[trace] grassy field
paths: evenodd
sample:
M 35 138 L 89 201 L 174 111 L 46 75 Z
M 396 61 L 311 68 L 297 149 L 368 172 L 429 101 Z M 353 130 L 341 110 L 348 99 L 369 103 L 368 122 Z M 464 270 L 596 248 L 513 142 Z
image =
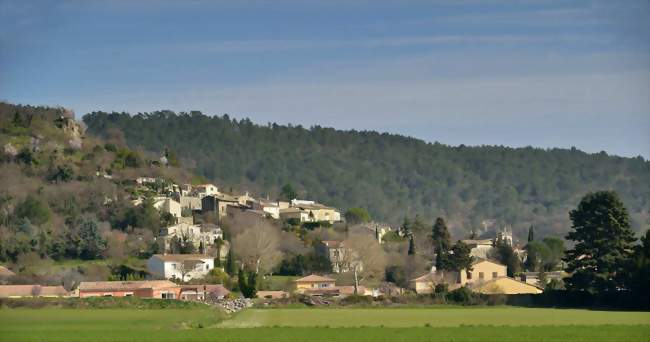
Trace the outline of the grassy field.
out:
M 213 309 L 170 309 L 148 310 L 124 309 L 49 309 L 0 309 L 0 341 L 169 341 L 331 341 L 335 340 L 360 342 L 367 341 L 468 341 L 472 340 L 491 341 L 595 341 L 647 341 L 650 334 L 650 313 L 639 313 L 507 308 L 386 309 L 289 309 L 249 310 L 241 313 L 231 320 L 220 321 L 222 316 Z M 293 327 L 272 327 L 277 324 Z M 246 329 L 233 327 L 255 327 Z
M 650 325 L 650 313 L 640 312 L 619 312 L 563 309 L 547 309 L 504 307 L 449 307 L 447 308 L 435 308 L 341 309 L 275 309 L 247 310 L 237 314 L 234 318 L 221 323 L 220 327 L 267 327 L 271 326 L 298 327 L 322 326 L 337 327 L 380 326 L 389 327 L 421 327 L 427 325 L 433 327 L 457 327 L 463 325 L 496 325 L 519 326 L 566 325 Z

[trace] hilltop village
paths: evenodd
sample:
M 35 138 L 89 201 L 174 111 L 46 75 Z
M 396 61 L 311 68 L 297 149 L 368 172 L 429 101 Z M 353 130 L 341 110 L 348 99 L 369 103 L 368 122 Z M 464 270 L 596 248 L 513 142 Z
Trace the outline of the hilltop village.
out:
M 427 223 L 419 214 L 404 215 L 405 208 L 395 208 L 393 216 L 402 218 L 399 226 L 373 220 L 372 213 L 362 207 L 336 208 L 313 198 L 304 198 L 291 184 L 277 185 L 275 192 L 261 195 L 222 187 L 181 167 L 183 158 L 166 147 L 162 155 L 131 148 L 124 141 L 122 133 L 114 130 L 106 140 L 86 135 L 72 113 L 64 109 L 0 104 L 2 139 L 0 203 L 0 297 L 138 297 L 183 300 L 214 301 L 248 299 L 286 300 L 320 304 L 351 297 L 386 298 L 465 302 L 476 302 L 492 296 L 524 295 L 529 296 L 577 285 L 571 277 L 581 272 L 587 251 L 565 251 L 564 239 L 555 235 L 537 236 L 537 229 L 531 225 L 525 238 L 514 236 L 511 227 L 489 217 L 480 222 L 481 229 L 459 236 L 463 230 L 450 227 L 443 216 Z M 626 212 L 615 192 L 601 192 L 585 196 L 583 201 L 604 201 Z M 621 235 L 627 245 L 634 241 L 632 232 Z M 247 306 L 238 302 L 229 306 L 239 308 Z M 644 278 L 632 271 L 635 281 Z

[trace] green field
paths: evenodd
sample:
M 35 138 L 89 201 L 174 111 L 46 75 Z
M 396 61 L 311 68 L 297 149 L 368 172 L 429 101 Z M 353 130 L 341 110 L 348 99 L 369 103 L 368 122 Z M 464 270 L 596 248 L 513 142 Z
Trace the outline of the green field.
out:
M 558 325 L 650 325 L 650 313 L 638 312 L 620 312 L 562 309 L 548 309 L 504 307 L 473 307 L 465 308 L 454 307 L 444 308 L 433 308 L 341 309 L 277 309 L 247 310 L 240 313 L 233 318 L 220 324 L 221 327 L 262 327 L 266 326 L 301 327 L 326 326 L 333 327 L 383 326 L 388 327 L 419 327 L 427 325 L 434 327 L 457 327 L 463 325 L 498 325 L 521 326 Z
M 650 313 L 611 312 L 576 310 L 502 308 L 380 309 L 285 309 L 247 310 L 226 321 L 218 311 L 207 309 L 166 309 L 148 310 L 126 309 L 0 309 L 0 341 L 206 341 L 356 341 L 472 341 L 559 341 L 647 341 L 650 334 Z M 272 327 L 277 324 L 290 327 Z M 235 327 L 255 327 L 244 329 Z

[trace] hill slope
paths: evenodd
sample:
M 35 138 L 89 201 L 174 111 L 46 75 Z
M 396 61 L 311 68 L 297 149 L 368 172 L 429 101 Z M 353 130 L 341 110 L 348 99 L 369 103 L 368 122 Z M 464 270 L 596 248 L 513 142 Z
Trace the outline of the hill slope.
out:
M 484 220 L 496 219 L 499 225 L 511 225 L 520 237 L 531 223 L 544 233 L 563 234 L 569 226 L 567 213 L 587 191 L 613 189 L 619 192 L 631 212 L 636 230 L 647 223 L 650 204 L 650 163 L 640 158 L 627 158 L 562 149 L 510 148 L 497 146 L 453 147 L 402 136 L 372 132 L 342 131 L 318 126 L 307 129 L 300 126 L 255 125 L 249 119 L 235 120 L 226 116 L 206 116 L 199 112 L 179 113 L 164 111 L 132 116 L 125 113 L 93 112 L 83 118 L 91 134 L 106 138 L 122 134 L 129 146 L 159 153 L 168 148 L 175 151 L 185 166 L 223 186 L 275 196 L 283 184 L 291 183 L 302 196 L 344 208 L 355 206 L 367 207 L 375 218 L 398 224 L 405 216 L 418 214 L 430 220 L 439 215 L 447 218 L 456 237 L 481 227 Z

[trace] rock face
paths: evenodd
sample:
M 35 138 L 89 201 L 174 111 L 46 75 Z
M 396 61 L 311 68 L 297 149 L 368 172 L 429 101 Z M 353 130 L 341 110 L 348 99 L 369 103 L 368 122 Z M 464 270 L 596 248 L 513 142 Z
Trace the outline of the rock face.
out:
M 213 304 L 221 307 L 225 312 L 229 314 L 237 312 L 247 308 L 251 307 L 253 304 L 252 300 L 247 298 L 238 298 L 236 299 L 219 299 L 214 301 Z

